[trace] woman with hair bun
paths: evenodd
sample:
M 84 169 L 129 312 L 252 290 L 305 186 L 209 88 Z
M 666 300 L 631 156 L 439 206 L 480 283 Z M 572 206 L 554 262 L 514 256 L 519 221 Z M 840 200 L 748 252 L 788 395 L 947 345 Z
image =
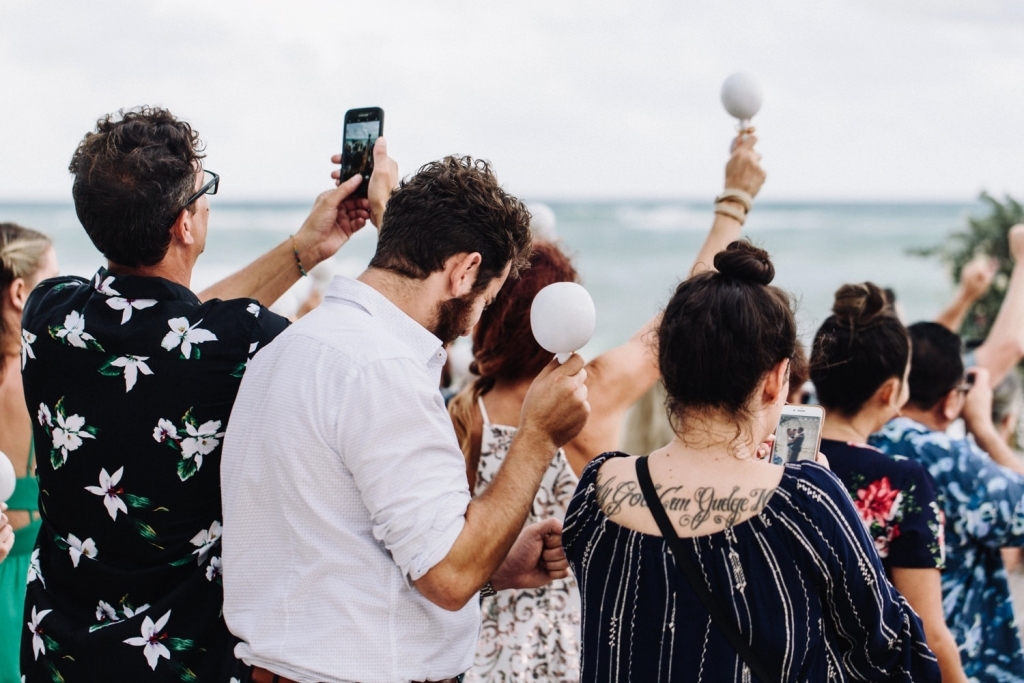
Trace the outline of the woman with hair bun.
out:
M 757 456 L 764 441 L 774 432 L 789 390 L 789 367 L 796 348 L 796 326 L 788 294 L 771 285 L 775 270 L 766 251 L 735 241 L 713 259 L 715 268 L 680 284 L 666 308 L 658 330 L 658 362 L 668 395 L 675 436 L 669 444 L 642 458 L 614 452 L 601 455 L 586 467 L 567 514 L 562 543 L 581 590 L 583 621 L 582 679 L 588 681 L 733 681 L 939 681 L 939 672 L 917 617 L 889 582 L 853 505 L 835 476 L 811 460 L 778 466 Z
M 944 681 L 967 681 L 956 643 L 944 619 L 940 575 L 944 560 L 943 521 L 932 478 L 921 464 L 909 459 L 889 456 L 866 444 L 870 436 L 898 414 L 908 400 L 911 347 L 909 334 L 896 315 L 883 290 L 871 282 L 844 285 L 836 292 L 832 315 L 824 321 L 813 340 L 810 375 L 825 413 L 820 450 L 827 456 L 832 470 L 843 482 L 880 557 L 888 578 L 921 618 L 930 648 L 936 653 Z

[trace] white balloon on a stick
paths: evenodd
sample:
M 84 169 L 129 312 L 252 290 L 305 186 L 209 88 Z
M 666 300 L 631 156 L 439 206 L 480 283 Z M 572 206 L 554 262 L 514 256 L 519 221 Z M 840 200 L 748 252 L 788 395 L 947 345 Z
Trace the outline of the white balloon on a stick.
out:
M 748 74 L 740 72 L 733 74 L 726 79 L 722 86 L 721 95 L 722 103 L 729 114 L 739 119 L 741 132 L 747 130 L 750 125 L 750 120 L 760 109 L 763 99 L 763 95 L 760 85 L 753 77 Z
M 13 495 L 16 483 L 16 474 L 13 465 L 7 456 L 0 450 L 0 502 L 6 501 Z
M 596 320 L 596 311 L 592 298 L 586 289 L 577 283 L 569 282 L 559 282 L 546 286 L 536 296 L 531 307 L 531 325 L 534 336 L 540 346 L 551 353 L 555 354 L 560 363 L 566 362 L 574 352 L 586 345 L 590 340 L 594 332 Z

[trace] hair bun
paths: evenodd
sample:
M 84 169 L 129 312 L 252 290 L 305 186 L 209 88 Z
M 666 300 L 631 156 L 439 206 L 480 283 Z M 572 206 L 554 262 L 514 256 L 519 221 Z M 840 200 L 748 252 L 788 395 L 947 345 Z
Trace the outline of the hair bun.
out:
M 832 310 L 837 319 L 846 325 L 854 327 L 862 327 L 869 326 L 883 316 L 892 315 L 888 300 L 883 290 L 873 283 L 866 282 L 857 284 L 845 284 L 837 290 Z
M 728 245 L 724 251 L 718 253 L 714 258 L 714 266 L 722 275 L 739 280 L 748 281 L 763 285 L 769 285 L 774 278 L 775 270 L 767 252 L 745 241 L 734 241 Z

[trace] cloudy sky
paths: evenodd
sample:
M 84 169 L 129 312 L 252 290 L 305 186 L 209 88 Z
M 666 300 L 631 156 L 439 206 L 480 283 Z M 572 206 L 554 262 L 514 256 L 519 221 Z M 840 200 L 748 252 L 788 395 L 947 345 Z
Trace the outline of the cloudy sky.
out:
M 0 200 L 71 198 L 67 164 L 78 139 L 106 112 L 142 103 L 164 105 L 194 124 L 208 144 L 208 167 L 222 174 L 222 200 L 308 199 L 327 186 L 330 154 L 340 151 L 343 113 L 350 107 L 381 106 L 386 112 L 385 134 L 404 173 L 446 153 L 461 152 L 491 159 L 506 186 L 528 198 L 705 198 L 717 191 L 733 123 L 719 105 L 719 85 L 734 70 L 751 72 L 762 82 L 766 102 L 756 120 L 769 179 L 764 199 L 972 199 L 981 189 L 1024 195 L 1024 4 L 994 0 L 883 0 L 703 1 L 517 0 L 513 2 L 448 1 L 256 0 L 94 0 L 4 0 L 0 10 Z

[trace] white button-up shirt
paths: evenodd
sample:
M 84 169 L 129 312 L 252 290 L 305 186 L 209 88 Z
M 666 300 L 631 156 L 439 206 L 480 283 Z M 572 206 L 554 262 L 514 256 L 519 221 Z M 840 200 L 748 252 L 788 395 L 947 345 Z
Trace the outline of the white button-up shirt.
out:
M 440 340 L 366 284 L 337 276 L 320 307 L 288 329 L 250 361 L 231 414 L 222 457 L 223 513 L 224 614 L 230 630 L 244 641 L 235 650 L 241 659 L 304 683 L 391 683 L 414 680 L 439 680 L 458 675 L 471 667 L 479 629 L 479 606 L 476 599 L 457 612 L 446 611 L 425 599 L 409 581 L 419 579 L 446 556 L 463 528 L 470 498 L 464 460 L 438 387 L 446 355 Z

